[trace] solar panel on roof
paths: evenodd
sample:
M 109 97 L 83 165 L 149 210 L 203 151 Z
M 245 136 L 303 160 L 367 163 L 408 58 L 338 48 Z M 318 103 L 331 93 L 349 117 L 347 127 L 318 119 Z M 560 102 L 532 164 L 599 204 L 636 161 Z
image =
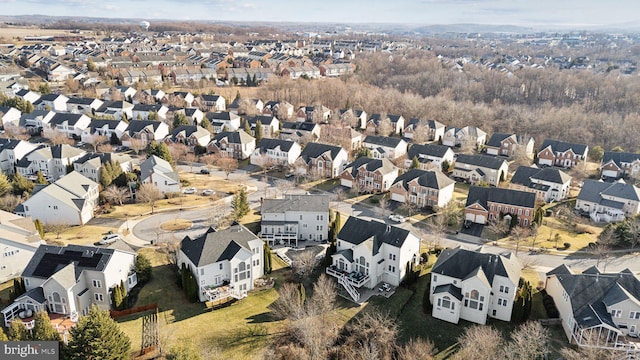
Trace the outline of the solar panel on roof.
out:
M 76 267 L 85 268 L 96 269 L 103 257 L 103 253 L 96 252 L 87 254 L 82 252 L 69 250 L 59 254 L 47 253 L 43 256 L 38 265 L 33 272 L 33 275 L 39 277 L 49 277 L 64 267 L 71 263 L 76 263 Z

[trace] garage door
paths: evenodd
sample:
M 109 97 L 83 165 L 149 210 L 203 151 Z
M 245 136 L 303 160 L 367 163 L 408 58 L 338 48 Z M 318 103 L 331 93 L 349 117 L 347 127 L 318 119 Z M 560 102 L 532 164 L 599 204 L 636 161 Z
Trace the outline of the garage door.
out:
M 400 202 L 404 202 L 404 196 L 400 194 L 395 193 L 391 193 L 391 200 L 397 201 Z
M 602 173 L 602 175 L 606 177 L 610 177 L 614 178 L 618 176 L 617 171 L 608 170 L 604 170 Z
M 341 179 L 341 185 L 347 187 L 351 188 L 352 186 L 352 181 L 347 179 Z
M 475 218 L 474 214 L 470 213 L 466 213 L 465 216 L 465 220 L 469 220 L 470 221 L 475 222 Z
M 483 215 L 476 215 L 475 218 L 475 223 L 481 224 L 485 224 L 486 220 L 485 216 Z

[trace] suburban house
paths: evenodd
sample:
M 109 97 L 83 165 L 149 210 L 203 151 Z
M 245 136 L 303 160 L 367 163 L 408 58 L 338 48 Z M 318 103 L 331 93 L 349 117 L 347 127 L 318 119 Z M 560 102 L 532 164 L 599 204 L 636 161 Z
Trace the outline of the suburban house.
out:
M 388 136 L 393 134 L 397 135 L 400 134 L 405 127 L 405 118 L 401 115 L 390 115 L 392 114 L 385 115 L 379 114 L 375 113 L 377 114 L 372 114 L 367 122 L 366 129 L 366 134 L 370 135 L 377 134 L 384 136 Z M 390 122 L 391 128 L 391 134 L 380 134 L 379 131 L 379 127 L 382 122 L 387 120 Z
M 247 115 L 247 110 L 250 113 L 254 113 L 257 111 L 258 114 L 262 112 L 264 107 L 264 103 L 259 99 L 240 99 L 236 98 L 229 106 L 228 110 L 235 113 L 239 115 Z
M 207 130 L 199 126 L 195 125 L 181 125 L 183 126 L 176 127 L 166 139 L 165 137 L 165 142 L 178 143 L 184 144 L 190 146 L 207 146 L 207 145 L 211 139 L 211 133 Z
M 321 178 L 331 178 L 338 177 L 347 163 L 348 159 L 348 154 L 346 150 L 339 146 L 311 142 L 307 143 L 296 162 L 299 165 L 297 171 L 302 174 L 314 176 Z
M 297 121 L 295 122 L 282 122 L 282 127 L 279 134 L 280 139 L 286 140 L 297 141 L 303 138 L 306 138 L 311 141 L 315 141 L 319 139 L 321 135 L 321 129 L 320 125 L 312 122 L 305 122 Z
M 176 109 L 174 108 L 169 110 L 173 110 L 173 114 L 184 114 L 189 122 L 190 125 L 200 125 L 205 116 L 203 112 L 200 109 L 196 108 L 178 108 Z
M 96 116 L 104 117 L 108 117 L 112 118 L 116 120 L 121 120 L 125 117 L 130 120 L 133 119 L 133 111 L 134 105 L 126 101 L 105 101 L 95 112 Z
M 355 188 L 362 192 L 381 192 L 389 190 L 389 189 L 398 175 L 398 168 L 386 158 L 380 159 L 376 159 L 364 157 L 359 157 L 350 164 L 346 165 L 340 176 L 341 185 L 350 188 Z
M 508 172 L 508 163 L 506 160 L 490 156 L 474 154 L 475 155 L 459 154 L 456 159 L 453 173 L 453 177 L 473 184 L 482 181 L 494 186 L 498 186 L 500 182 L 506 180 Z
M 94 136 L 104 136 L 110 142 L 114 135 L 118 140 L 122 137 L 124 133 L 127 129 L 128 125 L 127 123 L 121 120 L 112 120 L 92 119 L 87 128 L 85 128 L 81 135 L 81 140 L 89 144 Z
M 251 155 L 250 164 L 262 167 L 266 167 L 278 165 L 292 165 L 301 153 L 301 148 L 299 144 L 293 141 L 266 138 L 262 138 L 256 146 L 256 148 Z
M 203 94 L 198 99 L 202 108 L 207 111 L 226 111 L 226 102 L 225 98 L 219 95 L 215 95 Z
M 46 179 L 50 181 L 54 181 L 67 174 L 67 167 L 75 161 L 86 154 L 84 150 L 64 144 L 49 146 L 41 145 L 37 148 L 26 155 L 16 163 L 16 171 L 28 178 L 35 178 L 40 171 Z
M 15 174 L 15 165 L 28 154 L 37 148 L 37 146 L 25 140 L 20 140 L 0 138 L 0 171 L 5 174 Z
M 256 147 L 255 138 L 248 134 L 242 129 L 234 132 L 222 132 L 216 135 L 207 146 L 207 150 L 212 153 L 219 153 L 226 157 L 242 160 L 249 158 L 253 153 Z
M 628 336 L 637 338 L 640 331 L 640 281 L 632 271 L 626 269 L 618 273 L 602 273 L 595 267 L 588 268 L 578 275 L 569 268 L 563 264 L 547 273 L 545 290 L 553 299 L 561 319 L 561 325 L 570 343 L 586 348 L 601 348 L 620 351 L 620 356 L 625 352 L 629 354 L 638 353 L 637 347 L 624 338 Z
M 260 122 L 262 131 L 262 137 L 273 137 L 279 130 L 280 126 L 280 122 L 275 116 L 271 115 L 257 115 L 255 116 L 249 116 L 245 117 L 245 121 L 249 123 L 251 131 L 250 135 L 255 136 L 255 129 L 259 121 Z
M 443 145 L 451 147 L 471 146 L 474 148 L 480 147 L 486 143 L 486 132 L 474 126 L 465 126 L 467 127 L 460 128 L 452 127 L 447 129 L 444 134 L 442 140 Z
M 532 224 L 535 210 L 536 200 L 536 194 L 529 192 L 501 188 L 489 187 L 480 187 L 471 185 L 464 210 L 464 220 L 478 224 L 486 224 L 492 221 L 498 221 L 504 219 L 508 220 L 516 216 L 519 225 L 525 227 Z
M 159 157 L 152 155 L 140 164 L 140 182 L 143 184 L 153 184 L 162 194 L 171 193 L 175 193 L 180 191 L 180 183 L 178 174 L 167 161 Z
M 191 107 L 192 106 L 195 99 L 194 95 L 189 92 L 174 92 L 171 96 L 171 97 L 184 101 L 187 107 Z
M 356 129 L 365 129 L 367 125 L 367 119 L 368 121 L 367 113 L 363 110 L 341 109 L 338 112 L 338 116 L 340 120 L 344 122 L 344 121 L 348 122 L 348 125 Z
M 139 120 L 131 120 L 121 138 L 122 145 L 131 147 L 131 143 L 134 139 L 142 141 L 146 145 L 154 141 L 162 141 L 169 133 L 169 128 L 167 124 L 161 121 Z
M 44 126 L 46 126 L 50 120 L 55 114 L 55 112 L 46 110 L 35 110 L 29 114 L 22 114 L 20 119 L 19 126 L 26 128 L 29 134 L 35 134 L 42 130 Z
M 51 245 L 40 245 L 22 273 L 26 289 L 26 293 L 20 296 L 9 306 L 2 310 L 7 327 L 13 320 L 20 320 L 19 316 L 22 311 L 29 310 L 33 312 L 42 311 L 69 317 L 73 322 L 77 322 L 78 316 L 87 314 L 93 304 L 106 311 L 111 308 L 110 303 L 112 289 L 123 283 L 129 291 L 137 284 L 137 276 L 134 270 L 136 258 L 135 253 L 97 247 L 74 245 L 63 247 Z
M 640 173 L 640 154 L 621 152 L 605 151 L 603 156 L 602 163 L 600 167 L 601 173 L 603 178 L 610 178 L 617 179 L 626 176 L 637 177 Z
M 211 124 L 213 129 L 213 133 L 219 133 L 225 131 L 235 131 L 239 129 L 241 125 L 240 117 L 236 114 L 229 112 L 225 111 L 223 112 L 209 112 L 205 114 L 206 117 Z
M 44 94 L 37 100 L 33 104 L 35 110 L 49 110 L 57 112 L 65 112 L 67 109 L 66 104 L 69 98 L 63 95 L 55 94 Z
M 537 155 L 539 165 L 544 166 L 558 166 L 568 168 L 578 165 L 581 161 L 585 161 L 588 153 L 588 146 L 583 144 L 577 144 L 564 142 L 556 140 L 545 139 Z
M 338 279 L 338 284 L 344 288 L 353 301 L 360 302 L 361 288 L 374 289 L 383 282 L 395 287 L 400 285 L 411 266 L 419 264 L 420 244 L 420 238 L 406 229 L 390 225 L 374 220 L 366 220 L 350 216 L 336 237 L 337 241 L 336 253 L 332 255 L 332 265 L 326 268 L 326 273 Z
M 434 144 L 412 144 L 407 151 L 407 159 L 405 162 L 405 167 L 410 167 L 414 158 L 417 158 L 419 164 L 419 168 L 424 170 L 435 169 L 442 170 L 442 165 L 446 162 L 450 167 L 454 162 L 455 154 L 451 148 L 447 146 Z
M 414 139 L 414 131 L 422 131 L 426 132 L 426 141 L 439 141 L 443 139 L 445 130 L 445 125 L 435 120 L 427 120 L 416 118 L 412 118 L 408 120 L 403 132 L 403 136 L 410 139 Z
M 620 180 L 613 183 L 586 179 L 576 199 L 575 209 L 589 214 L 590 218 L 596 222 L 614 222 L 623 221 L 627 217 L 632 217 L 640 213 L 640 189 L 632 184 L 627 184 Z
M 181 242 L 176 264 L 180 268 L 185 267 L 191 270 L 200 288 L 199 295 L 200 301 L 217 301 L 229 298 L 241 299 L 247 296 L 247 292 L 253 290 L 255 280 L 264 275 L 264 244 L 262 240 L 241 224 L 235 224 L 226 229 L 218 230 L 210 228 L 203 234 L 195 238 L 185 237 Z
M 455 248 L 442 251 L 432 269 L 429 296 L 432 306 L 432 316 L 438 319 L 457 324 L 460 319 L 484 325 L 489 317 L 507 322 L 511 320 L 512 311 L 518 287 L 522 266 L 517 258 L 512 253 L 496 255 L 482 252 L 482 247 L 476 251 Z
M 30 102 L 33 104 L 40 99 L 41 95 L 39 93 L 26 89 L 22 89 L 17 91 L 15 95 L 18 97 Z
M 554 201 L 559 201 L 565 199 L 569 194 L 571 180 L 571 176 L 556 168 L 549 167 L 541 169 L 536 167 L 519 166 L 510 181 L 509 188 L 517 190 L 532 192 L 536 194 L 537 201 L 543 201 L 548 203 Z
M 411 203 L 416 205 L 421 208 L 424 207 L 443 207 L 452 200 L 454 190 L 455 182 L 445 175 L 440 170 L 428 171 L 417 169 L 412 169 L 397 177 L 390 189 L 390 199 L 402 203 Z
M 20 119 L 22 114 L 19 110 L 13 107 L 0 106 L 0 125 L 3 129 L 8 126 L 19 126 Z
M 131 119 L 142 120 L 149 120 L 150 114 L 155 114 L 157 120 L 163 120 L 167 119 L 168 107 L 162 104 L 135 104 L 132 109 L 132 115 Z
M 261 238 L 271 245 L 285 245 L 298 247 L 298 241 L 310 240 L 319 242 L 328 240 L 329 222 L 329 197 L 325 195 L 287 195 L 280 199 L 264 199 L 261 208 Z
M 94 212 L 98 205 L 99 184 L 77 172 L 73 171 L 51 184 L 34 189 L 34 194 L 14 209 L 14 213 L 26 217 L 31 217 L 40 221 L 46 225 L 84 225 L 94 216 Z
M 297 122 L 310 122 L 315 123 L 327 120 L 331 117 L 331 111 L 328 107 L 322 106 L 303 106 L 298 109 L 296 114 L 297 118 Z
M 485 145 L 486 152 L 488 155 L 512 157 L 520 150 L 522 154 L 529 158 L 533 158 L 534 152 L 534 140 L 531 136 L 527 139 L 515 134 L 494 133 L 489 139 Z
M 268 101 L 264 106 L 262 114 L 267 115 L 275 116 L 279 119 L 289 119 L 293 117 L 294 109 L 293 105 L 285 101 Z
M 371 157 L 379 159 L 386 158 L 390 160 L 394 160 L 404 156 L 407 152 L 407 142 L 399 138 L 383 136 L 376 136 L 370 135 L 365 137 L 362 143 L 362 146 L 368 148 L 371 152 Z
M 43 137 L 47 138 L 51 138 L 57 133 L 63 134 L 69 138 L 80 138 L 84 130 L 88 128 L 91 122 L 91 118 L 84 114 L 60 113 L 56 113 L 43 128 Z
M 94 98 L 78 97 L 70 97 L 66 104 L 66 111 L 73 113 L 91 115 L 96 111 L 103 105 L 103 101 L 99 99 Z
M 34 224 L 34 220 L 29 217 L 26 218 L 12 213 L 0 210 L 0 245 L 2 260 L 0 267 L 0 282 L 5 282 L 21 275 L 23 271 L 40 245 L 45 244 Z
M 88 153 L 73 162 L 74 170 L 97 183 L 100 183 L 100 176 L 101 166 L 111 162 L 117 163 L 119 165 L 123 172 L 129 172 L 133 171 L 133 162 L 131 157 L 127 154 L 115 153 Z

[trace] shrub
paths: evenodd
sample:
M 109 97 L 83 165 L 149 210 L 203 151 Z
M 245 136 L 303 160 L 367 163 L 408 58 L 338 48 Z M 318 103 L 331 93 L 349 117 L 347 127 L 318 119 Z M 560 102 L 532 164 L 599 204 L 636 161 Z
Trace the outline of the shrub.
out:
M 179 192 L 168 192 L 164 194 L 167 199 L 177 198 L 181 196 L 182 194 Z
M 429 299 L 431 277 L 429 273 L 426 283 L 425 291 L 423 295 L 422 307 L 425 314 L 431 314 L 432 312 L 432 305 Z
M 423 264 L 427 264 L 429 259 L 429 254 L 425 252 L 421 253 L 421 263 Z
M 570 243 L 566 242 L 562 245 L 564 245 L 564 249 L 569 249 L 571 245 Z

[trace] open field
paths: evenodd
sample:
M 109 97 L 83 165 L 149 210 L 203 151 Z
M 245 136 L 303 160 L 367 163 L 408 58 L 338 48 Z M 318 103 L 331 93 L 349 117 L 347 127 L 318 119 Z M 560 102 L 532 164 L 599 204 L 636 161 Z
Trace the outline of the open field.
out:
M 10 41 L 15 41 L 17 37 L 22 38 L 26 36 L 46 36 L 67 35 L 71 35 L 70 30 L 46 29 L 42 29 L 38 27 L 17 27 L 12 26 L 8 27 L 0 27 L 0 36 Z M 92 36 L 89 34 L 80 34 L 83 36 Z

